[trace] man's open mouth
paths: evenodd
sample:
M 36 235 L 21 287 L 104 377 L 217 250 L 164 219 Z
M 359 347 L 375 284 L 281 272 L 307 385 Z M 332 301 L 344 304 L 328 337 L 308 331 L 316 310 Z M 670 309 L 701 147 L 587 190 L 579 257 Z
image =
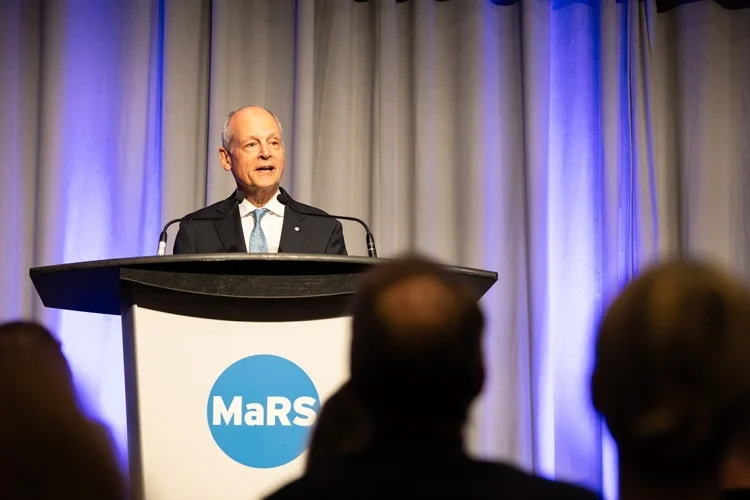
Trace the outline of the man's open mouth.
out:
M 263 166 L 256 168 L 256 171 L 267 172 L 269 172 L 274 170 L 276 169 L 272 166 Z

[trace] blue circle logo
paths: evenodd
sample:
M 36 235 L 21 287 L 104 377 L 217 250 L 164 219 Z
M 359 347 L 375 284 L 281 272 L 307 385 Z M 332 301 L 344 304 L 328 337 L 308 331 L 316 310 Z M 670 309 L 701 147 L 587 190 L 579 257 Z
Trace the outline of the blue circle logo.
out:
M 284 358 L 272 355 L 253 355 L 237 361 L 224 370 L 213 385 L 208 398 L 207 411 L 208 425 L 214 440 L 226 455 L 244 465 L 255 468 L 274 468 L 292 461 L 305 450 L 309 432 L 316 419 L 320 403 L 317 391 L 310 377 L 296 364 Z

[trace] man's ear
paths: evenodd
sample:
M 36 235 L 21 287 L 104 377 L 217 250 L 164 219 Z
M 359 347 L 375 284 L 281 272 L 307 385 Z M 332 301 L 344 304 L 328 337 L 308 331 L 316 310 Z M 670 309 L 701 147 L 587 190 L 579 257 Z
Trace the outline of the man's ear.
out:
M 232 166 L 232 162 L 231 157 L 228 151 L 227 151 L 223 146 L 219 148 L 219 154 L 220 160 L 222 167 L 225 171 L 231 171 Z

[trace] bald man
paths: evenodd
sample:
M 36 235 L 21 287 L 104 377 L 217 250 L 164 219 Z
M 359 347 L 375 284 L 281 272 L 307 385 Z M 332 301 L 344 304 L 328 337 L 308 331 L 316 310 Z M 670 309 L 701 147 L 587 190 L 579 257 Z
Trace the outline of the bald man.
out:
M 352 424 L 341 427 L 339 442 L 355 442 L 352 451 L 310 468 L 302 477 L 268 497 L 273 500 L 304 498 L 494 498 L 533 500 L 594 500 L 597 495 L 578 487 L 532 476 L 512 466 L 473 459 L 465 452 L 462 431 L 471 404 L 481 391 L 484 382 L 483 345 L 484 316 L 477 303 L 477 297 L 464 281 L 435 264 L 420 258 L 395 259 L 375 269 L 364 282 L 357 295 L 352 324 L 350 397 L 361 403 L 367 418 L 364 427 Z M 337 444 L 334 432 L 328 432 L 329 449 L 347 450 Z M 364 428 L 368 442 L 362 444 L 360 431 Z M 347 418 L 358 415 L 349 408 Z
M 596 355 L 591 378 L 591 393 L 594 407 L 603 418 L 618 448 L 619 499 L 627 500 L 720 498 L 721 480 L 724 475 L 727 498 L 750 498 L 745 489 L 750 483 L 742 480 L 741 448 L 750 427 L 750 293 L 744 283 L 715 267 L 695 261 L 674 261 L 663 263 L 643 273 L 630 283 L 608 309 L 599 325 L 595 350 Z
M 229 198 L 186 216 L 189 220 L 182 220 L 172 253 L 216 253 L 233 252 L 274 253 L 278 252 L 347 255 L 341 223 L 334 219 L 303 214 L 326 214 L 322 210 L 296 202 L 280 186 L 285 166 L 285 153 L 281 124 L 275 115 L 267 109 L 256 106 L 247 106 L 228 113 L 222 131 L 222 144 L 219 150 L 219 158 L 223 169 L 233 175 L 238 188 Z M 277 197 L 283 193 L 288 197 L 288 207 L 278 201 Z

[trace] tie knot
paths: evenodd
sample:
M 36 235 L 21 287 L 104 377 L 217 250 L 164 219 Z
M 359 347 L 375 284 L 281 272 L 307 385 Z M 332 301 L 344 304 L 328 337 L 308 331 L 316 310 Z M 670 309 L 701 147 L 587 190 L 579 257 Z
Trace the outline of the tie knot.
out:
M 252 215 L 254 220 L 255 224 L 259 224 L 264 215 L 269 211 L 268 209 L 264 208 L 259 208 L 261 209 L 256 209 L 251 212 Z

